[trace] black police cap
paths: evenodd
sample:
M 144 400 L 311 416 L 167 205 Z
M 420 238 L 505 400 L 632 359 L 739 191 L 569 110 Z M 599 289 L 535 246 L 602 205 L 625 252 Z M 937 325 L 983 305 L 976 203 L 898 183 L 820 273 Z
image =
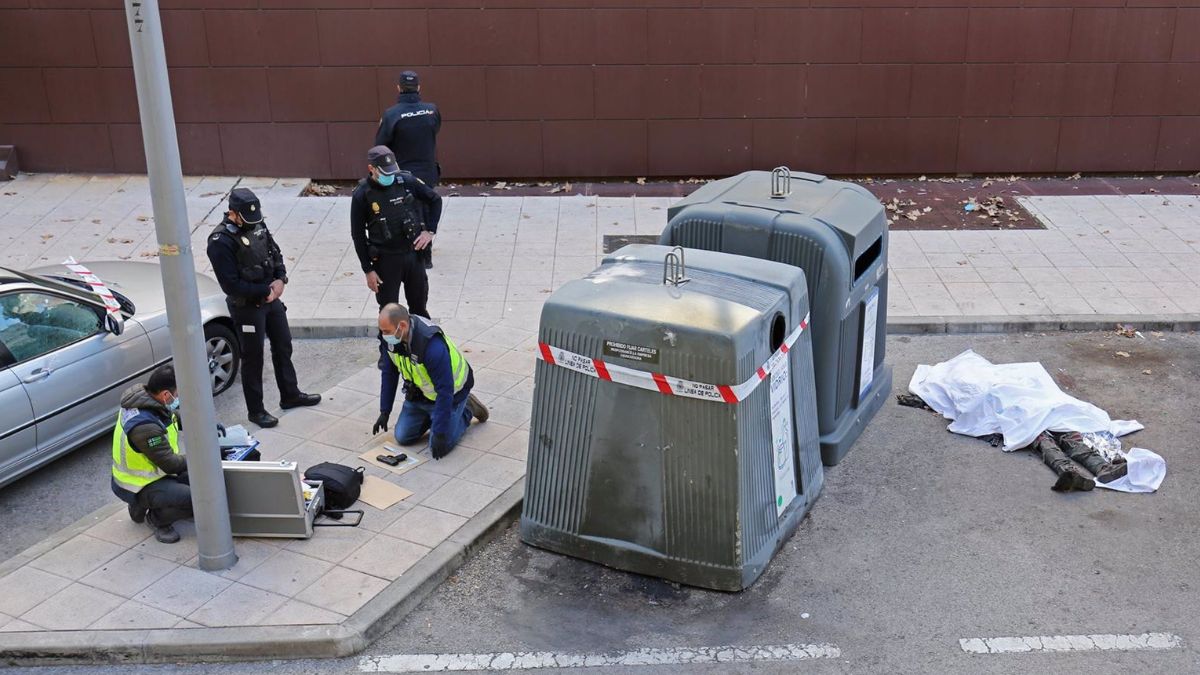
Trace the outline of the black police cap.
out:
M 247 224 L 257 224 L 263 219 L 260 201 L 251 189 L 242 187 L 231 190 L 229 201 L 229 209 L 239 214 Z

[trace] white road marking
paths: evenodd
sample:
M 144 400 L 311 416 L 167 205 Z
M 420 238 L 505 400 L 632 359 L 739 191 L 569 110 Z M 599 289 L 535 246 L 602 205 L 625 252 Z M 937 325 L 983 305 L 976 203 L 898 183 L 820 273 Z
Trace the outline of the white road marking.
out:
M 640 666 L 790 661 L 840 657 L 841 651 L 837 646 L 829 644 L 787 644 L 789 645 L 739 647 L 733 646 L 655 649 L 651 648 L 603 654 L 565 654 L 549 652 L 530 652 L 479 654 L 427 654 L 367 656 L 360 659 L 359 670 L 363 672 L 443 672 L 500 671 L 551 668 L 581 668 L 615 666 Z
M 1052 636 L 970 638 L 958 640 L 964 652 L 975 654 L 1002 654 L 1039 652 L 1044 653 L 1107 651 L 1162 650 L 1178 648 L 1183 645 L 1182 637 L 1169 633 L 1144 633 L 1139 635 L 1123 634 L 1068 635 Z

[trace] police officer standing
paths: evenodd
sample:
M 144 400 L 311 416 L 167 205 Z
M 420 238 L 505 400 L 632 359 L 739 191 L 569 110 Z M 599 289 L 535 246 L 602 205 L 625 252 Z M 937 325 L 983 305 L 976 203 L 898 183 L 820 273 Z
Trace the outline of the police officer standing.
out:
M 264 408 L 262 379 L 264 338 L 270 340 L 272 361 L 283 409 L 316 405 L 321 399 L 320 395 L 300 392 L 291 358 L 291 337 L 286 315 L 286 307 L 280 300 L 288 279 L 281 251 L 265 225 L 259 200 L 249 188 L 235 188 L 230 195 L 228 213 L 209 238 L 207 253 L 215 275 L 225 294 L 230 313 L 240 338 L 241 354 L 241 381 L 250 421 L 264 428 L 277 426 L 278 420 Z
M 392 151 L 384 146 L 375 146 L 368 151 L 368 177 L 360 181 L 351 198 L 351 237 L 369 289 L 375 293 L 379 307 L 398 301 L 401 285 L 411 313 L 428 318 L 427 303 L 429 294 L 427 273 L 417 254 L 433 243 L 442 209 L 441 197 L 431 188 L 408 172 L 400 170 Z
M 441 124 L 441 116 L 436 104 L 421 101 L 419 77 L 415 71 L 407 70 L 401 73 L 397 84 L 398 96 L 397 103 L 386 110 L 381 118 L 374 145 L 383 145 L 391 149 L 400 168 L 411 173 L 431 188 L 435 188 L 439 184 L 441 169 L 437 161 L 436 140 Z M 430 247 L 426 247 L 421 254 L 427 268 L 432 267 Z

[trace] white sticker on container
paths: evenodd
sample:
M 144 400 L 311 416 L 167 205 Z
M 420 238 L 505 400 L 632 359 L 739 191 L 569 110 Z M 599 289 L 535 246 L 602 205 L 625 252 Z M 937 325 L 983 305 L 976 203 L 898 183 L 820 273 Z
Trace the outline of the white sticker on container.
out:
M 862 337 L 862 346 L 860 368 L 860 388 L 859 395 L 860 401 L 873 383 L 876 334 L 878 317 L 879 290 L 877 286 L 866 301 L 864 311 Z
M 795 439 L 793 431 L 790 368 L 790 358 L 783 357 L 770 369 L 769 384 L 774 476 L 776 510 L 778 518 L 797 496 L 794 465 Z

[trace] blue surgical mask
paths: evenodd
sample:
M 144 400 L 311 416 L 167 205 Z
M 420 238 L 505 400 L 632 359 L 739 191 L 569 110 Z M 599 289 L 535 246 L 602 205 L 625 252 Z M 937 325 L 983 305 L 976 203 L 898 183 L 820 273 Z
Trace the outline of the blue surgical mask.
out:
M 382 336 L 384 341 L 389 345 L 393 347 L 397 346 L 401 343 L 401 339 L 395 335 L 388 334 Z
M 393 184 L 395 180 L 395 174 L 388 174 L 378 173 L 376 176 L 376 181 L 382 186 L 389 186 Z
M 180 399 L 176 395 L 170 403 L 164 404 L 168 411 L 174 412 L 178 410 L 180 406 Z

